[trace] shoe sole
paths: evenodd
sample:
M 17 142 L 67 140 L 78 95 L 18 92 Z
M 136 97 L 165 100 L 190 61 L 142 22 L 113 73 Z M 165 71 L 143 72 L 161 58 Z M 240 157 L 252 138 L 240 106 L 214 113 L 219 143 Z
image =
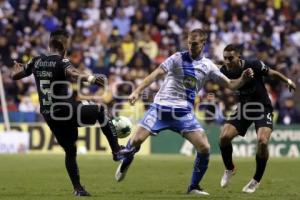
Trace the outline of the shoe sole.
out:
M 119 165 L 117 169 L 115 175 L 115 180 L 116 178 L 117 182 L 120 182 L 124 179 L 129 168 L 129 164 L 126 169 L 121 173 L 121 169 L 123 162 L 123 160 Z
M 195 190 L 190 190 L 192 191 L 188 192 L 188 194 L 195 195 L 199 195 L 208 196 L 209 194 L 209 193 L 201 191 Z

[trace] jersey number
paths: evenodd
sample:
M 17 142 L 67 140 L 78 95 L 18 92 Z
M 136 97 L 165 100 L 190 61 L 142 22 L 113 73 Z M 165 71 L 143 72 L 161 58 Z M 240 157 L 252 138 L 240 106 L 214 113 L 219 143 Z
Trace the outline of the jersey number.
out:
M 50 88 L 50 80 L 40 80 L 40 89 L 44 96 L 42 100 L 42 104 L 45 106 L 51 105 L 52 103 L 51 93 Z
M 268 121 L 266 122 L 272 124 L 272 114 L 270 113 L 268 113 L 267 116 Z

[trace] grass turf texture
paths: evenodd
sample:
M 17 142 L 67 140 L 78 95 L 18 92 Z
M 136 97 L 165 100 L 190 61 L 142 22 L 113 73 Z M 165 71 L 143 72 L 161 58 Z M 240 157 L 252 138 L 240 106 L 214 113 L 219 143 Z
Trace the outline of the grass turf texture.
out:
M 128 172 L 126 179 L 122 183 L 117 183 L 114 179 L 114 174 L 117 167 L 118 163 L 113 162 L 109 156 L 83 155 L 79 155 L 78 158 L 82 182 L 93 196 L 87 199 L 118 200 L 130 200 L 153 199 L 157 200 L 196 199 L 232 199 L 236 200 L 245 199 L 254 200 L 259 199 L 270 200 L 280 199 L 287 200 L 293 200 L 300 199 L 300 159 L 275 158 L 271 158 L 259 189 L 253 194 L 243 194 L 241 191 L 242 187 L 249 181 L 253 174 L 255 169 L 255 163 L 254 158 L 239 158 L 235 159 L 238 171 L 233 178 L 230 186 L 225 189 L 220 188 L 219 183 L 224 170 L 220 157 L 212 157 L 209 166 L 207 173 L 201 185 L 212 195 L 207 197 L 191 196 L 185 194 L 190 179 L 193 161 L 192 157 L 168 155 L 137 156 L 135 161 Z M 70 199 L 77 199 L 72 194 L 72 188 L 64 166 L 64 155 L 0 155 L 0 199 L 31 199 L 61 199 L 65 200 Z

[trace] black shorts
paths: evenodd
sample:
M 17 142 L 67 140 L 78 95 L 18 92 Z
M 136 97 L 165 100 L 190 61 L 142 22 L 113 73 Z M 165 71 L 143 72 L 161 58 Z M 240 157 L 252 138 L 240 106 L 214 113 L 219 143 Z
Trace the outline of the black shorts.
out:
M 73 145 L 77 141 L 78 137 L 78 127 L 86 126 L 90 126 L 95 124 L 98 116 L 99 110 L 99 106 L 95 104 L 82 104 L 81 102 L 77 102 L 74 104 L 67 104 L 63 106 L 61 105 L 53 107 L 52 114 L 49 112 L 44 112 L 42 113 L 45 120 L 52 132 L 55 136 L 59 144 L 63 147 L 67 145 Z
M 251 125 L 253 122 L 255 125 L 256 132 L 260 127 L 268 127 L 272 129 L 273 131 L 273 111 L 272 107 L 268 106 L 263 107 L 263 109 L 259 111 L 253 111 L 256 109 L 260 109 L 261 107 L 259 108 L 254 106 L 246 108 L 241 105 L 238 106 L 238 107 L 230 117 L 226 121 L 226 123 L 233 125 L 237 130 L 239 135 L 243 136 L 246 134 L 247 130 Z

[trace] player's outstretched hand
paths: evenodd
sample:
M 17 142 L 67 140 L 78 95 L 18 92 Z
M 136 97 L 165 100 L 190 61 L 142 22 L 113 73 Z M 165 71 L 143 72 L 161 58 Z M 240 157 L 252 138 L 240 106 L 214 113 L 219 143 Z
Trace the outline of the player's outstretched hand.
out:
M 296 88 L 296 85 L 292 80 L 288 79 L 288 84 L 289 90 L 291 93 L 294 89 L 295 92 Z
M 242 78 L 245 80 L 248 80 L 246 81 L 253 79 L 254 77 L 254 73 L 252 69 L 251 68 L 247 68 L 249 69 L 244 70 L 242 74 Z
M 138 100 L 139 96 L 139 92 L 135 91 L 133 92 L 132 92 L 128 99 L 131 104 L 134 105 L 137 100 Z
M 14 63 L 13 68 L 20 68 L 24 66 L 24 64 L 20 63 L 18 63 L 18 62 L 14 60 Z

